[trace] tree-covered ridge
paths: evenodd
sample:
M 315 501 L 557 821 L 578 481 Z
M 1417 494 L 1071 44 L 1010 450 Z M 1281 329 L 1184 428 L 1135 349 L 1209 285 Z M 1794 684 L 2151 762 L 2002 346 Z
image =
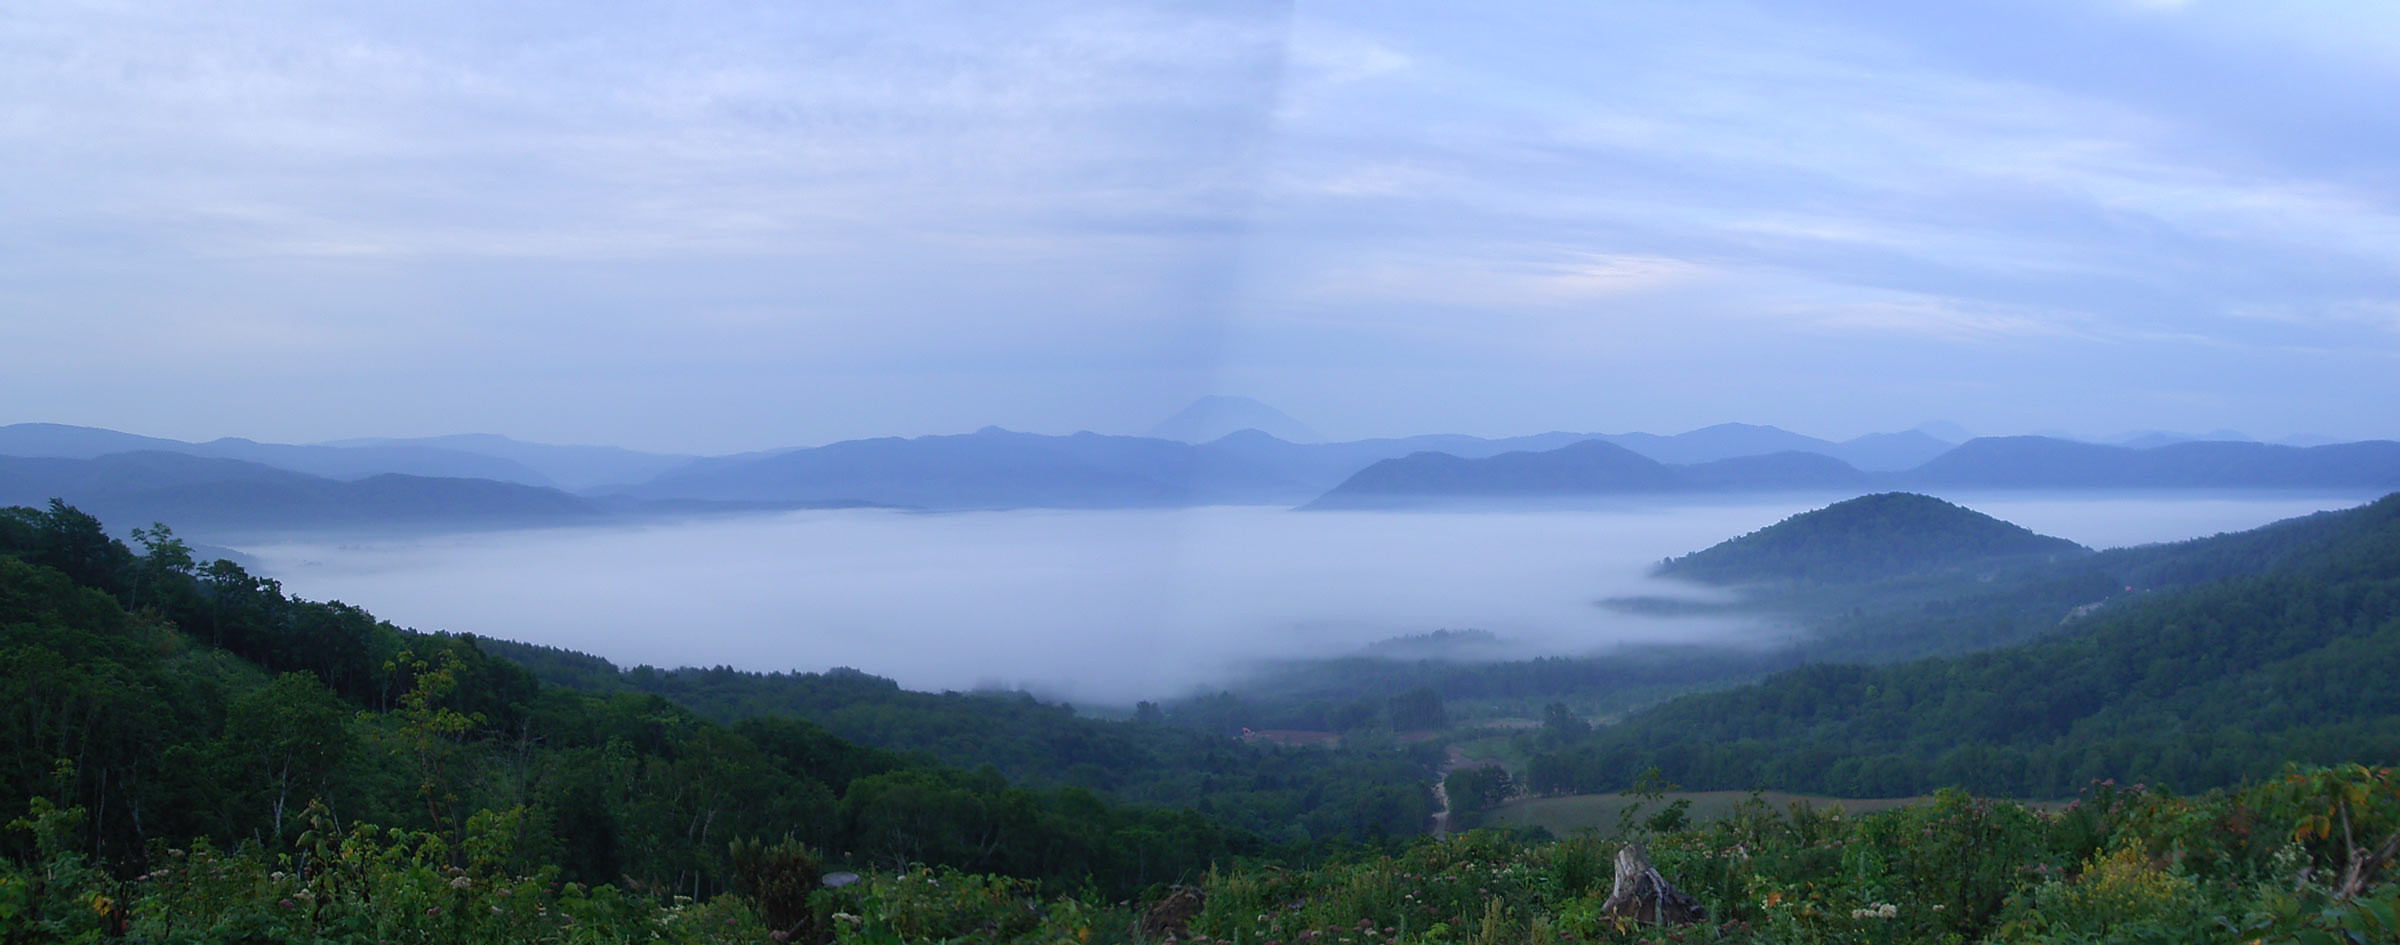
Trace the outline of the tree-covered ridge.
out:
M 1821 582 L 1860 581 L 1989 561 L 1998 558 L 2073 555 L 2089 551 L 2072 542 L 2035 533 L 2027 529 L 1929 496 L 1895 492 L 1863 496 L 1797 515 L 1776 524 L 1693 553 L 1665 561 L 1656 571 L 1662 575 L 1715 583 L 1786 581 Z
M 465 637 L 404 631 L 345 604 L 302 601 L 224 561 L 200 567 L 166 529 L 136 530 L 143 554 L 107 537 L 95 520 L 69 507 L 0 510 L 0 797 L 43 797 L 79 816 L 47 841 L 121 877 L 165 866 L 166 850 L 201 842 L 269 858 L 300 855 L 305 836 L 373 824 L 419 833 L 446 853 L 422 854 L 444 868 L 466 866 L 474 823 L 506 820 L 506 841 L 480 855 L 502 870 L 529 875 L 554 865 L 560 878 L 652 895 L 712 896 L 736 882 L 732 841 L 800 842 L 844 864 L 935 864 L 1117 894 L 1197 875 L 1218 859 L 1264 849 L 1261 839 L 1191 811 L 1117 806 L 1082 788 L 1023 789 L 988 769 L 975 773 L 857 746 L 794 718 L 751 719 L 728 728 L 648 694 L 593 696 L 546 685 Z M 0 841 L 0 851 L 22 864 L 51 853 L 20 831 Z M 329 828 L 310 827 L 300 813 L 314 804 Z M 1324 823 L 1328 835 L 1351 831 L 1351 822 Z
M 2400 692 L 2388 682 L 2400 673 L 2400 494 L 2363 507 L 2239 535 L 2087 561 L 2163 573 L 2250 572 L 2175 589 L 2129 593 L 2044 640 L 1984 653 L 1886 666 L 1816 665 L 1779 673 L 1753 685 L 1673 701 L 1596 732 L 1583 744 L 1533 757 L 1527 779 L 1537 791 L 1571 793 L 1622 787 L 1633 773 L 1655 765 L 1676 781 L 1712 790 L 1760 785 L 1854 796 L 1907 796 L 1946 784 L 2010 796 L 2061 797 L 2092 778 L 2142 779 L 2194 790 L 2260 777 L 2288 762 L 2400 761 Z
M 803 719 L 847 740 L 959 768 L 991 767 L 1015 784 L 1086 789 L 1118 802 L 1200 810 L 1217 822 L 1278 842 L 1407 835 L 1416 831 L 1434 810 L 1425 783 L 1440 757 L 1438 746 L 1403 747 L 1386 739 L 1336 748 L 1290 748 L 1233 739 L 1245 727 L 1288 727 L 1220 717 L 1188 708 L 1146 712 L 1134 721 L 1080 717 L 1070 705 L 1041 702 L 1024 693 L 915 692 L 880 677 L 847 668 L 817 673 L 755 673 L 726 668 L 619 668 L 605 659 L 552 647 L 485 640 L 485 648 L 527 667 L 548 683 L 603 695 L 636 693 L 660 697 L 725 724 L 760 718 Z

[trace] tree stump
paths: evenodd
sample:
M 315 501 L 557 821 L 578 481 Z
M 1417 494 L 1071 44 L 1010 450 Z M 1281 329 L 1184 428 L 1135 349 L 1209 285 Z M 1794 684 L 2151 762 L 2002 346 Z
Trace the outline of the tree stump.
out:
M 1615 857 L 1615 874 L 1611 895 L 1603 902 L 1602 911 L 1655 925 L 1687 925 L 1705 921 L 1705 911 L 1698 901 L 1674 887 L 1651 865 L 1640 843 L 1629 843 Z
M 1170 940 L 1187 936 L 1189 922 L 1201 912 L 1205 903 L 1205 895 L 1199 888 L 1183 885 L 1170 887 L 1166 896 L 1148 908 L 1137 920 L 1133 930 L 1137 938 L 1147 941 Z

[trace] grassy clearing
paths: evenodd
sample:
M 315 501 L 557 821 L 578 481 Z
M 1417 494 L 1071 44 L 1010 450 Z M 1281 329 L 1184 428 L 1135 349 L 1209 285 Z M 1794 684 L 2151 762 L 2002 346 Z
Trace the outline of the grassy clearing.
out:
M 1642 817 L 1658 811 L 1677 800 L 1690 800 L 1689 817 L 1702 822 L 1717 819 L 1753 795 L 1744 791 L 1671 792 L 1658 802 L 1644 802 L 1640 799 L 1618 794 L 1595 794 L 1515 799 L 1483 815 L 1482 823 L 1492 826 L 1542 827 L 1563 838 L 1587 827 L 1606 833 L 1615 827 L 1621 810 L 1631 803 L 1644 803 Z M 1785 810 L 1794 802 L 1805 801 L 1819 809 L 1838 804 L 1843 811 L 1853 814 L 1889 810 L 1925 800 L 1921 797 L 1862 799 L 1804 795 L 1769 791 L 1758 795 L 1776 810 Z

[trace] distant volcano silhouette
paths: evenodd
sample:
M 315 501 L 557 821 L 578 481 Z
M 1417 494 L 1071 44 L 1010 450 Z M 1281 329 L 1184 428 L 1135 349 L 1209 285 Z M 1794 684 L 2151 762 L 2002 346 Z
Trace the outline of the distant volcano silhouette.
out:
M 1301 443 L 1321 442 L 1322 437 L 1309 427 L 1279 410 L 1256 400 L 1244 397 L 1213 395 L 1203 397 L 1149 430 L 1147 436 L 1196 444 L 1210 442 L 1241 430 L 1254 429 L 1288 442 Z

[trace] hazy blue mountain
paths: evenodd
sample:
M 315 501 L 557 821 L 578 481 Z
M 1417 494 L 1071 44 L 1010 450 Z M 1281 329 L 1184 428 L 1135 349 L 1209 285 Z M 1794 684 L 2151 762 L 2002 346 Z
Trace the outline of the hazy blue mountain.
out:
M 387 473 L 446 478 L 477 478 L 540 486 L 554 485 L 545 475 L 510 459 L 454 449 L 408 444 L 345 446 L 273 444 L 232 437 L 197 443 L 58 424 L 28 423 L 0 427 L 0 455 L 87 459 L 130 451 L 151 450 L 244 461 L 336 479 L 357 479 Z
M 1906 472 L 1867 472 L 1810 451 L 1793 451 L 1686 465 L 1661 464 L 1618 447 L 1623 455 L 1594 450 L 1588 441 L 1560 449 L 1474 459 L 1439 453 L 1421 453 L 1375 463 L 1327 492 L 1309 507 L 1334 508 L 1513 497 L 1673 492 L 1843 491 L 1903 484 L 1922 488 L 2057 489 L 2324 489 L 2384 491 L 2400 487 L 2400 442 L 2374 441 L 2305 448 L 2225 441 L 2192 441 L 2142 450 L 2045 437 L 2003 437 L 1974 439 Z
M 1476 459 L 1429 451 L 1377 462 L 1352 476 L 1307 506 L 1313 509 L 1380 507 L 1449 501 L 1692 492 L 1848 491 L 1873 486 L 1882 480 L 1834 458 L 1813 452 L 1793 450 L 1684 465 L 1663 464 L 1610 441 L 1592 439 L 1545 451 L 1514 452 Z
M 158 450 L 143 450 L 86 458 L 0 456 L 0 504 L 17 505 L 36 504 L 56 495 L 73 498 L 68 492 L 122 493 L 206 483 L 235 482 L 297 485 L 323 478 L 255 463 Z
M 1163 440 L 1083 434 L 1058 438 L 988 428 L 975 434 L 856 440 L 758 457 L 700 461 L 626 491 L 640 498 L 766 501 L 854 501 L 944 509 L 1031 507 L 1123 507 L 1191 504 L 1199 498 L 1185 482 L 1198 465 L 1195 447 Z M 1150 450 L 1148 465 L 1125 455 Z
M 2137 449 L 2144 449 L 2184 442 L 2207 441 L 2255 442 L 2254 438 L 2237 431 L 2222 429 L 2202 434 L 2149 430 L 2128 432 L 2105 438 L 2100 442 Z
M 1296 449 L 1279 460 L 1236 448 L 1245 440 L 1266 435 L 1255 430 L 1246 430 L 1229 437 L 1234 443 L 1222 446 L 1224 439 L 1211 444 L 1194 445 L 1156 438 L 1108 436 L 1086 432 L 1060 437 L 1032 437 L 1026 434 L 1010 434 L 1045 441 L 1052 448 L 1092 468 L 1112 470 L 1161 482 L 1178 489 L 1196 503 L 1280 503 L 1293 501 L 1315 490 L 1310 463 L 1296 462 L 1317 447 L 1312 444 L 1289 444 Z
M 494 434 L 461 434 L 418 438 L 366 438 L 338 441 L 322 445 L 347 449 L 399 447 L 427 448 L 494 457 L 526 468 L 565 490 L 583 490 L 604 486 L 618 486 L 646 481 L 701 458 L 690 455 L 652 453 L 610 446 L 560 445 L 526 442 Z
M 2245 442 L 2195 441 L 2141 449 L 2041 437 L 1995 437 L 1972 440 L 1904 475 L 1907 482 L 1919 486 L 2015 488 L 2162 489 L 2234 488 L 2387 490 L 2400 487 L 2400 442 L 2370 441 L 2304 448 Z
M 1734 491 L 1847 491 L 1871 487 L 1879 479 L 1839 459 L 1817 453 L 1797 450 L 1754 456 L 1743 456 L 1683 466 L 1679 470 L 1685 482 L 1695 488 Z
M 107 521 L 138 525 L 161 521 L 188 535 L 220 537 L 282 531 L 333 529 L 407 530 L 530 526 L 590 521 L 602 513 L 592 503 L 553 489 L 498 481 L 385 474 L 353 480 L 337 480 L 248 462 L 163 451 L 141 451 L 90 458 L 0 457 L 0 505 L 40 506 L 57 497 Z
M 1591 438 L 1585 435 L 1559 432 L 1493 439 L 1451 434 L 1307 444 L 1286 442 L 1255 430 L 1245 430 L 1201 446 L 1200 450 L 1224 456 L 1306 487 L 1292 502 L 1316 496 L 1374 462 L 1425 452 L 1439 452 L 1472 459 L 1512 452 L 1549 450 Z
M 1196 453 L 1213 457 L 1217 462 L 1258 471 L 1290 483 L 1308 497 L 1322 491 L 1369 463 L 1386 456 L 1388 447 L 1372 447 L 1354 443 L 1332 444 L 1305 444 L 1286 441 L 1256 429 L 1246 429 L 1194 447 Z
M 1860 581 L 2012 558 L 2085 554 L 2090 550 L 2064 539 L 2040 535 L 2020 526 L 1928 496 L 1905 493 L 1883 493 L 1851 499 L 1785 519 L 1779 523 L 1666 562 L 1657 569 L 1658 574 L 1714 583 L 1777 581 Z
M 0 427 L 0 456 L 83 458 L 141 450 L 188 450 L 190 443 L 97 428 L 51 423 L 19 423 Z
M 1893 433 L 1869 434 L 1833 445 L 1828 449 L 1818 451 L 1841 460 L 1858 469 L 1873 472 L 1890 472 L 1915 468 L 1950 450 L 1956 443 L 1943 440 L 1920 430 L 1910 430 Z
M 1558 433 L 1503 439 L 1446 435 L 1327 444 L 1296 444 L 1249 429 L 1198 446 L 1158 438 L 1097 435 L 1049 436 L 989 429 L 974 434 L 861 440 L 775 453 L 700 460 L 622 492 L 641 499 L 788 502 L 856 501 L 927 508 L 1082 507 L 1166 506 L 1215 503 L 1296 504 L 1324 494 L 1378 464 L 1416 455 L 1418 463 L 1472 462 L 1476 476 L 1500 475 L 1501 482 L 1476 487 L 1491 495 L 1583 494 L 1594 490 L 1583 482 L 1602 482 L 1606 491 L 1686 488 L 1687 479 L 1634 452 L 1574 434 Z M 1837 461 L 1814 455 L 1781 457 L 1716 469 L 1710 482 L 1739 482 L 1743 488 L 1781 488 L 1855 484 L 1855 469 L 1842 476 Z
M 975 434 L 849 441 L 818 447 L 700 460 L 620 492 L 647 500 L 692 499 L 785 502 L 859 501 L 926 508 L 1079 507 L 1170 506 L 1200 504 L 1296 504 L 1314 498 L 1376 461 L 1437 448 L 1475 458 L 1530 448 L 1549 449 L 1584 438 L 1562 433 L 1502 439 L 1444 435 L 1325 444 L 1293 443 L 1250 428 L 1198 445 L 1157 438 L 1081 434 L 1050 436 L 988 428 Z
M 1827 453 L 1836 447 L 1835 443 L 1769 426 L 1735 423 L 1723 423 L 1671 436 L 1642 433 L 1615 434 L 1592 437 L 1610 442 L 1662 463 L 1684 465 L 1737 457 L 1796 451 Z
M 523 485 L 550 487 L 556 484 L 532 468 L 506 459 L 455 450 L 413 446 L 354 447 L 347 448 L 260 443 L 238 438 L 227 438 L 192 445 L 194 455 L 236 459 L 337 479 L 358 479 L 391 474 L 430 478 L 481 479 Z
M 1243 430 L 1256 430 L 1288 442 L 1314 443 L 1323 439 L 1316 432 L 1292 417 L 1268 405 L 1247 397 L 1213 395 L 1202 397 L 1148 431 L 1148 437 L 1194 444 L 1207 443 Z
M 1544 433 L 1502 438 L 1486 438 L 1457 434 L 1435 434 L 1396 438 L 1381 438 L 1319 445 L 1329 453 L 1355 463 L 1343 473 L 1343 478 L 1378 460 L 1396 458 L 1423 452 L 1440 452 L 1465 458 L 1484 458 L 1512 452 L 1541 452 L 1599 438 L 1590 434 L 1556 431 Z
M 1916 467 L 1963 440 L 1947 440 L 1921 429 L 1891 433 L 1870 434 L 1839 443 L 1767 426 L 1735 423 L 1725 423 L 1671 436 L 1642 433 L 1611 434 L 1592 437 L 1624 446 L 1657 461 L 1673 465 L 1689 465 L 1727 459 L 1790 452 L 1808 452 L 1832 457 L 1859 469 L 1873 471 L 1894 471 Z
M 1368 508 L 1441 499 L 1544 498 L 1602 494 L 1674 492 L 1692 488 L 1691 482 L 1676 470 L 1626 448 L 1600 440 L 1587 440 L 1545 452 L 1514 452 L 1478 459 L 1428 452 L 1378 462 L 1360 471 L 1309 505 L 1313 509 Z
M 1958 424 L 1943 420 L 1934 420 L 1917 425 L 1912 430 L 1952 444 L 1962 443 L 1975 438 L 1975 434 Z

